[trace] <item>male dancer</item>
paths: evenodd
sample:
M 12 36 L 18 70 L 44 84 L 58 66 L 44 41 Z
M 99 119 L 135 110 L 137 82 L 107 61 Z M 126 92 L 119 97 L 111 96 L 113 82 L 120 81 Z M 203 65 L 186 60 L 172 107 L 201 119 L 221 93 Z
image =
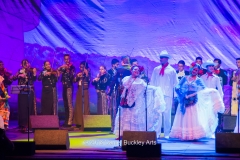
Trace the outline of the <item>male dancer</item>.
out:
M 65 111 L 65 121 L 63 127 L 65 127 L 69 130 L 72 125 L 73 121 L 73 100 L 72 102 L 73 94 L 73 82 L 75 74 L 75 68 L 71 62 L 70 61 L 70 56 L 69 54 L 65 54 L 64 56 L 64 60 L 65 64 L 58 68 L 58 69 L 62 75 L 61 81 L 63 85 L 63 99 Z
M 214 62 L 211 60 L 206 61 L 203 65 L 203 68 L 206 68 L 207 69 L 207 73 L 201 76 L 201 78 L 203 81 L 206 87 L 211 88 L 217 89 L 219 92 L 222 98 L 223 98 L 223 94 L 222 87 L 220 82 L 220 78 L 214 74 Z
M 171 126 L 171 112 L 173 99 L 174 89 L 175 87 L 178 83 L 178 78 L 175 69 L 169 65 L 168 61 L 170 57 L 170 56 L 166 50 L 165 50 L 160 53 L 160 61 L 161 65 L 157 67 L 154 68 L 152 75 L 150 84 L 157 87 L 161 87 L 162 90 L 164 95 L 164 99 L 166 103 L 166 109 L 164 113 L 164 137 L 168 139 L 169 137 L 170 130 Z M 161 118 L 159 123 L 162 124 L 162 120 Z
M 213 61 L 211 60 L 209 60 L 204 63 L 203 62 L 203 67 L 207 69 L 207 73 L 203 75 L 200 77 L 203 81 L 206 87 L 211 88 L 217 89 L 219 92 L 222 98 L 223 98 L 224 94 L 222 88 L 221 81 L 220 83 L 220 78 L 216 75 L 214 73 L 214 65 L 215 65 Z M 216 132 L 221 132 L 222 130 L 222 113 L 218 113 L 218 126 Z M 213 134 L 213 138 L 215 137 Z
M 221 84 L 222 86 L 227 85 L 227 78 L 228 80 L 227 75 L 226 71 L 220 68 L 221 64 L 222 63 L 220 59 L 216 58 L 214 60 L 214 72 L 220 79 Z

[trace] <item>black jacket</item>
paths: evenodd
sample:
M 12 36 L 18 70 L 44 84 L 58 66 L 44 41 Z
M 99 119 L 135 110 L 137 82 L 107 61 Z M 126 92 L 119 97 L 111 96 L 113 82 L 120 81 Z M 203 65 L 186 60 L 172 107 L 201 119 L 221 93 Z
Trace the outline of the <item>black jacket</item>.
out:
M 62 74 L 61 81 L 63 85 L 64 86 L 68 88 L 73 86 L 73 82 L 75 74 L 75 68 L 72 64 L 69 69 L 70 70 L 67 70 L 63 68 L 61 68 L 57 69 L 61 72 L 62 72 Z
M 222 81 L 222 85 L 225 86 L 223 85 L 227 85 L 228 78 L 227 75 L 227 71 L 220 68 L 220 70 L 219 74 L 214 73 L 216 74 L 216 75 L 220 77 Z
M 184 69 L 185 76 L 186 76 L 190 74 L 189 71 L 185 71 Z M 176 72 L 178 75 L 179 71 L 179 70 L 177 70 Z M 180 81 L 182 77 L 178 77 L 178 78 Z
M 114 90 L 115 89 L 113 88 L 118 89 L 120 84 L 121 84 L 122 79 L 127 76 L 130 76 L 131 75 L 131 71 L 127 69 L 123 68 L 118 68 L 117 71 L 116 75 L 114 76 L 109 86 L 110 88 L 110 93 L 109 91 L 108 95 L 111 95 Z
M 92 83 L 95 87 L 96 90 L 106 90 L 110 83 L 111 79 L 111 78 L 110 74 L 106 73 L 107 74 L 102 75 L 98 81 L 92 81 Z

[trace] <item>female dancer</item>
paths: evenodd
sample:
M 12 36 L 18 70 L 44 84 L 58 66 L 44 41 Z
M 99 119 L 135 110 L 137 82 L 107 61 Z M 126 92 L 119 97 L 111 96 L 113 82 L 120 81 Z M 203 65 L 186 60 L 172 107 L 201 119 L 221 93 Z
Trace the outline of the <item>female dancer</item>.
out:
M 123 78 L 122 83 L 124 88 L 123 92 L 121 96 L 121 100 L 118 112 L 115 121 L 115 127 L 114 134 L 118 137 L 123 135 L 123 131 L 146 131 L 146 119 L 144 118 L 146 114 L 145 109 L 145 98 L 147 97 L 147 106 L 148 110 L 147 114 L 148 124 L 148 131 L 156 131 L 158 135 L 161 133 L 161 128 L 159 122 L 160 116 L 165 109 L 166 105 L 163 94 L 160 87 L 156 87 L 148 85 L 148 87 L 146 83 L 143 79 L 139 78 L 139 75 L 141 71 L 139 66 L 131 66 L 131 76 L 126 76 L 128 77 Z M 120 116 L 120 129 L 119 126 L 119 114 Z M 145 97 L 144 94 L 146 92 L 147 96 Z M 120 130 L 120 136 L 119 133 L 119 128 Z
M 0 117 L 4 118 L 3 119 L 4 124 L 4 128 L 6 129 L 8 128 L 10 112 L 10 108 L 9 105 L 8 100 L 10 97 L 8 94 L 3 82 L 4 80 L 4 79 L 1 75 L 0 77 Z
M 198 64 L 192 62 L 190 70 L 190 75 L 182 78 L 179 84 L 176 88 L 176 92 L 177 92 L 180 104 L 177 110 L 173 124 L 170 134 L 170 138 L 178 138 L 182 140 L 194 140 L 206 137 L 211 137 L 215 131 L 218 121 L 217 116 L 217 112 L 224 112 L 225 108 L 221 97 L 219 93 L 216 89 L 208 88 L 205 89 L 205 86 L 202 81 L 197 75 L 200 68 Z

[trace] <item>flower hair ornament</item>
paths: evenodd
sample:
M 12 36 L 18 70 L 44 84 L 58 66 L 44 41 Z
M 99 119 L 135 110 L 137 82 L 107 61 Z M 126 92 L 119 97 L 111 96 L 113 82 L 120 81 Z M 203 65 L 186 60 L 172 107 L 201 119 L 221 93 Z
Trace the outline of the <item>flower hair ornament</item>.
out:
M 192 71 L 194 67 L 195 69 L 197 67 L 199 69 L 200 69 L 200 65 L 195 62 L 192 62 L 190 65 L 190 71 Z

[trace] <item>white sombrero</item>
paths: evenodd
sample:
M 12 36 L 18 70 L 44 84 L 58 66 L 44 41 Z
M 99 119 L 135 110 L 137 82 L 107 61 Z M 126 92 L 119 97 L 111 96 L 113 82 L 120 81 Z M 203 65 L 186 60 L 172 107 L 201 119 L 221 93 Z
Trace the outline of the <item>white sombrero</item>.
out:
M 171 57 L 166 50 L 163 50 L 159 55 L 159 57 L 164 57 L 171 58 Z
M 207 66 L 210 65 L 215 66 L 215 64 L 212 60 L 208 60 L 204 63 L 203 63 L 202 67 L 206 69 Z

